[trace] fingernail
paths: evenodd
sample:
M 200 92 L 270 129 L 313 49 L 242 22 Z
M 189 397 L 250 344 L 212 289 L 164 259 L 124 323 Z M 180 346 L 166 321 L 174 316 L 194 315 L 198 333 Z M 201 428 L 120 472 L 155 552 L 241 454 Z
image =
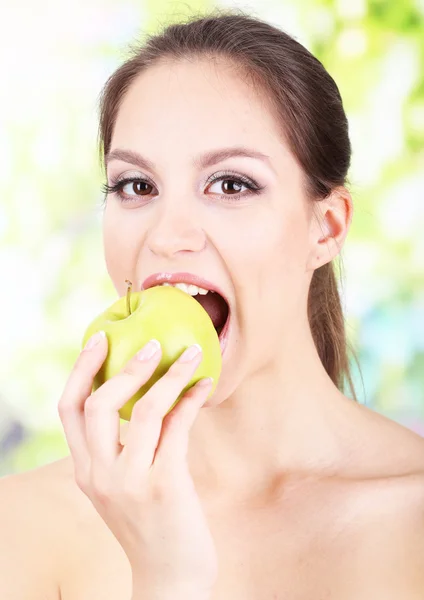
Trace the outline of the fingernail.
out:
M 188 362 L 196 357 L 202 350 L 201 346 L 198 344 L 194 344 L 185 350 L 178 360 L 180 362 Z
M 139 350 L 136 355 L 136 359 L 142 361 L 151 359 L 158 351 L 162 347 L 159 341 L 155 339 L 151 339 L 141 350 Z
M 91 349 L 99 343 L 101 339 L 105 338 L 106 336 L 105 332 L 101 330 L 92 335 L 87 342 L 83 349 L 85 350 L 89 350 Z
M 200 387 L 205 387 L 211 385 L 213 382 L 213 378 L 211 377 L 207 377 L 198 381 L 197 386 Z

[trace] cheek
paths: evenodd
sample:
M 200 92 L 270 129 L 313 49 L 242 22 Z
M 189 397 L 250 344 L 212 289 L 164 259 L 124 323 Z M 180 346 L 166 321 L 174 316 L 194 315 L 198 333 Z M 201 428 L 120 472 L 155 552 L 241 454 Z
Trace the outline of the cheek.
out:
M 249 299 L 247 303 L 252 314 L 259 315 L 261 323 L 274 323 L 279 320 L 285 320 L 300 308 L 305 287 L 306 269 L 306 253 L 308 244 L 307 231 L 299 219 L 289 218 L 285 215 L 275 216 L 263 223 L 258 219 L 255 227 L 251 229 L 245 241 L 243 250 L 237 250 L 238 256 L 242 255 L 243 260 L 239 264 L 239 273 L 243 272 L 243 296 Z
M 103 219 L 103 239 L 104 253 L 107 270 L 114 284 L 120 288 L 125 287 L 124 281 L 132 271 L 132 266 L 137 255 L 137 241 L 130 231 L 127 223 L 123 223 L 118 212 L 112 209 L 106 208 Z
M 286 217 L 274 215 L 271 219 L 261 221 L 259 218 L 254 227 L 245 232 L 243 243 L 243 256 L 246 266 L 255 278 L 257 284 L 263 284 L 269 287 L 269 279 L 281 280 L 292 273 L 298 272 L 303 259 L 305 243 L 304 237 L 299 227 L 295 229 Z

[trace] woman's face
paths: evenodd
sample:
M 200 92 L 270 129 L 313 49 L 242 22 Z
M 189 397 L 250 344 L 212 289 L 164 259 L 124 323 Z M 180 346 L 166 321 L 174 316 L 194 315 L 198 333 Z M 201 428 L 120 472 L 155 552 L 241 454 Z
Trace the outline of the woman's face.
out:
M 127 92 L 119 110 L 111 142 L 110 154 L 120 149 L 139 154 L 155 166 L 141 168 L 134 159 L 110 158 L 107 163 L 108 184 L 112 185 L 118 178 L 144 178 L 148 183 L 124 185 L 121 198 L 117 192 L 108 194 L 104 215 L 104 245 L 107 270 L 120 297 L 126 293 L 126 279 L 133 281 L 133 290 L 139 289 L 147 276 L 159 272 L 190 272 L 215 283 L 224 291 L 230 303 L 232 316 L 231 332 L 223 359 L 222 373 L 218 387 L 209 405 L 220 403 L 257 372 L 273 365 L 277 368 L 290 352 L 290 342 L 305 322 L 307 293 L 313 270 L 307 266 L 315 239 L 312 233 L 311 206 L 305 199 L 302 189 L 301 170 L 277 133 L 277 124 L 261 99 L 226 65 L 212 62 L 198 61 L 156 65 L 138 77 Z M 208 153 L 235 147 L 243 147 L 268 158 L 258 158 L 234 155 L 207 166 L 200 166 L 201 159 Z

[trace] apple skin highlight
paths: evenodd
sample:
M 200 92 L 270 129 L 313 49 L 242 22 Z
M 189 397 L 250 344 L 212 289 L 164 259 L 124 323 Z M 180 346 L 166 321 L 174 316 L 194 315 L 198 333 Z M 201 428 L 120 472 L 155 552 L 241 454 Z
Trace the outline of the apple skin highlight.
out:
M 159 364 L 151 377 L 119 410 L 120 419 L 130 421 L 133 406 L 171 366 L 188 346 L 197 343 L 202 347 L 203 355 L 202 360 L 190 381 L 169 409 L 167 414 L 173 409 L 185 392 L 201 379 L 205 377 L 213 377 L 213 384 L 208 399 L 214 393 L 221 373 L 222 365 L 222 358 L 219 338 L 211 319 L 201 304 L 183 290 L 170 286 L 157 286 L 142 291 L 131 293 L 130 288 L 127 295 L 120 298 L 91 322 L 83 337 L 82 347 L 93 334 L 100 330 L 105 332 L 108 343 L 108 355 L 93 381 L 93 391 L 99 388 L 104 382 L 120 372 L 129 361 L 150 339 L 155 338 L 161 343 L 162 355 Z

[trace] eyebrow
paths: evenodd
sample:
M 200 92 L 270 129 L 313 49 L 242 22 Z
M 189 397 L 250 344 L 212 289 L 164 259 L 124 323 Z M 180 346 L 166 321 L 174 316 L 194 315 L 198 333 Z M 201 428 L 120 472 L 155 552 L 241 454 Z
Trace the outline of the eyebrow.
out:
M 266 163 L 274 170 L 270 162 L 269 156 L 251 148 L 238 146 L 222 148 L 217 150 L 209 151 L 197 157 L 193 161 L 193 166 L 200 169 L 204 169 L 232 157 L 244 157 L 258 159 Z M 118 148 L 106 154 L 105 159 L 106 166 L 113 160 L 120 160 L 137 166 L 143 169 L 147 169 L 154 172 L 156 168 L 153 162 L 145 158 L 136 151 L 123 149 Z

